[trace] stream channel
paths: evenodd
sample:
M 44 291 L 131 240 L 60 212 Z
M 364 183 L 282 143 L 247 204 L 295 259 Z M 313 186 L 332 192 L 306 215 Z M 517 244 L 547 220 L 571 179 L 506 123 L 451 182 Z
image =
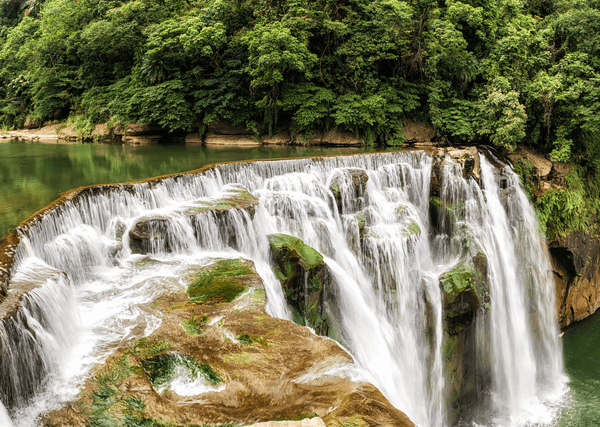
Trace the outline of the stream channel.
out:
M 72 188 L 87 185 L 140 180 L 160 175 L 193 170 L 206 165 L 225 161 L 299 157 L 360 153 L 374 150 L 354 148 L 295 147 L 209 148 L 205 146 L 175 145 L 129 146 L 117 144 L 47 144 L 12 141 L 0 142 L 0 237 L 5 235 L 27 217 L 57 198 L 59 194 Z M 558 427 L 584 427 L 600 425 L 600 348 L 597 344 L 600 340 L 600 316 L 596 315 L 565 331 L 562 340 L 564 348 L 565 370 L 570 378 L 570 398 L 568 406 L 563 408 Z

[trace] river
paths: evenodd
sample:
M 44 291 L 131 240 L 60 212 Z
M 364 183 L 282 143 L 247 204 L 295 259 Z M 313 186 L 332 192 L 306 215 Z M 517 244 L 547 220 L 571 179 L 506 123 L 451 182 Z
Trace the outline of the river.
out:
M 137 180 L 159 175 L 196 169 L 204 165 L 226 161 L 268 158 L 283 158 L 356 153 L 368 150 L 353 148 L 292 147 L 226 148 L 211 148 L 185 145 L 133 146 L 102 144 L 46 144 L 9 141 L 0 144 L 0 237 L 7 233 L 24 219 L 56 198 L 61 192 L 84 185 Z M 600 348 L 595 344 L 600 338 L 600 318 L 596 316 L 566 331 L 563 337 L 565 369 L 570 378 L 571 404 L 565 409 L 557 427 L 591 426 L 600 425 L 600 372 L 598 364 L 600 357 Z
M 80 186 L 134 181 L 161 175 L 193 170 L 208 164 L 240 160 L 284 158 L 344 154 L 373 151 L 375 149 L 351 148 L 298 147 L 275 146 L 271 147 L 218 147 L 210 148 L 200 145 L 146 145 L 136 146 L 116 144 L 76 143 L 35 143 L 12 140 L 0 140 L 0 237 L 4 236 L 26 218 L 53 201 L 63 192 Z

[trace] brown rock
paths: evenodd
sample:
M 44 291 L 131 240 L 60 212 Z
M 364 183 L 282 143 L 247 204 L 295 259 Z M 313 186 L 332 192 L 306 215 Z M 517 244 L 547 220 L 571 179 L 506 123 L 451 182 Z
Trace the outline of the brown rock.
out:
M 130 136 L 152 135 L 164 132 L 164 130 L 162 127 L 154 125 L 130 124 L 126 126 L 124 134 Z
M 346 376 L 326 373 L 333 367 L 352 366 L 352 357 L 332 340 L 314 335 L 310 330 L 286 320 L 270 317 L 265 310 L 266 298 L 261 278 L 253 270 L 225 278 L 226 283 L 237 282 L 248 289 L 230 303 L 190 302 L 185 292 L 163 294 L 144 308 L 162 319 L 162 325 L 149 336 L 117 350 L 87 381 L 77 401 L 45 415 L 43 424 L 47 426 L 85 426 L 97 414 L 91 411 L 92 405 L 98 398 L 97 390 L 115 390 L 117 399 L 105 400 L 107 406 L 100 409 L 109 421 L 123 415 L 117 410 L 123 401 L 137 403 L 135 417 L 188 425 L 233 423 L 244 424 L 294 418 L 301 414 L 317 415 L 328 425 L 352 424 L 357 425 L 414 426 L 407 416 L 397 409 L 370 383 L 356 382 Z M 156 390 L 145 367 L 157 361 L 182 356 L 211 368 L 219 378 L 220 389 L 191 396 L 181 396 L 173 390 Z M 200 274 L 227 274 L 226 270 L 211 270 L 209 266 L 192 269 L 183 279 L 189 283 Z M 306 426 L 320 421 L 314 418 L 293 426 Z M 128 367 L 126 371 L 116 371 L 124 359 Z M 253 267 L 249 261 L 242 261 L 246 266 Z M 166 368 L 159 364 L 155 372 Z M 122 372 L 118 375 L 106 375 L 112 372 Z
M 410 119 L 406 119 L 402 131 L 407 142 L 429 142 L 433 140 L 437 135 L 437 131 L 432 125 L 416 122 L 414 122 Z
M 202 144 L 203 140 L 202 139 L 202 135 L 201 135 L 197 132 L 193 133 L 189 133 L 185 135 L 185 144 L 189 144 L 193 145 Z
M 247 427 L 325 427 L 325 423 L 323 421 L 320 417 L 316 417 L 312 418 L 307 418 L 300 421 L 272 421 L 253 424 Z
M 152 145 L 157 144 L 161 141 L 162 137 L 161 135 L 134 136 L 124 135 L 122 137 L 122 142 L 127 145 Z
M 92 136 L 105 136 L 107 137 L 111 135 L 111 131 L 107 128 L 106 124 L 102 123 L 103 124 L 97 124 L 94 126 L 94 130 L 92 132 Z
M 565 327 L 573 323 L 584 319 L 595 313 L 600 306 L 600 241 L 597 235 L 579 232 L 574 232 L 565 237 L 560 237 L 550 243 L 550 251 L 555 284 L 559 323 L 560 327 Z
M 361 143 L 360 139 L 354 134 L 346 131 L 341 131 L 335 132 L 334 130 L 330 130 L 322 139 L 322 143 L 336 145 L 360 145 Z
M 274 145 L 286 145 L 290 143 L 291 139 L 289 134 L 287 131 L 283 131 L 271 136 L 266 136 L 262 137 L 261 141 L 263 144 Z
M 553 166 L 552 162 L 551 162 L 541 155 L 536 153 L 532 150 L 528 148 L 523 147 L 519 147 L 515 153 L 508 155 L 508 158 L 514 163 L 520 160 L 526 161 L 534 166 L 533 173 L 539 179 L 545 179 L 549 175 L 551 171 Z
M 251 136 L 247 135 L 224 135 L 208 134 L 205 139 L 205 144 L 208 145 L 231 146 L 256 146 L 260 145 L 260 142 L 256 140 Z

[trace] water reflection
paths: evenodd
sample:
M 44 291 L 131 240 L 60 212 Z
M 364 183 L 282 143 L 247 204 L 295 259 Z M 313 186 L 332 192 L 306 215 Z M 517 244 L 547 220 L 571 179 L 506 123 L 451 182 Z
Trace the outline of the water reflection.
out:
M 325 147 L 210 147 L 199 145 L 164 145 L 136 146 L 116 144 L 46 143 L 36 143 L 11 140 L 6 142 L 0 141 L 0 236 L 4 236 L 26 218 L 57 198 L 59 194 L 73 188 L 92 184 L 113 183 L 138 180 L 160 175 L 188 171 L 213 163 L 242 160 L 299 157 L 369 152 L 375 150 L 352 147 L 329 148 Z

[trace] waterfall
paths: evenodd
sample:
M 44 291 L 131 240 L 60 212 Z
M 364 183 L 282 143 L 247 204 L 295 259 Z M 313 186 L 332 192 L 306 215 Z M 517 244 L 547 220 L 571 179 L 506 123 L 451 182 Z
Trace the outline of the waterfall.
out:
M 566 386 L 555 319 L 553 285 L 547 251 L 533 212 L 516 176 L 507 166 L 494 166 L 483 156 L 469 157 L 476 163 L 475 172 L 468 172 L 462 151 L 460 156 L 406 152 L 310 159 L 223 164 L 198 174 L 181 175 L 146 183 L 96 187 L 78 193 L 25 229 L 11 267 L 10 289 L 34 277 L 38 287 L 25 293 L 16 312 L 0 322 L 0 372 L 2 376 L 0 399 L 18 427 L 33 424 L 32 416 L 73 397 L 90 368 L 122 342 L 152 333 L 162 321 L 143 307 L 163 292 L 181 289 L 180 277 L 187 269 L 215 256 L 251 258 L 265 283 L 270 315 L 292 319 L 281 286 L 271 270 L 268 235 L 275 233 L 294 235 L 321 253 L 332 276 L 328 309 L 337 341 L 351 353 L 358 368 L 396 406 L 420 426 L 478 425 L 499 426 L 553 425 L 557 416 L 554 409 Z M 250 208 L 223 208 L 223 200 L 247 190 L 257 203 Z M 452 277 L 465 277 L 470 286 L 457 296 L 447 294 Z M 0 422 L 8 416 L 0 405 Z

